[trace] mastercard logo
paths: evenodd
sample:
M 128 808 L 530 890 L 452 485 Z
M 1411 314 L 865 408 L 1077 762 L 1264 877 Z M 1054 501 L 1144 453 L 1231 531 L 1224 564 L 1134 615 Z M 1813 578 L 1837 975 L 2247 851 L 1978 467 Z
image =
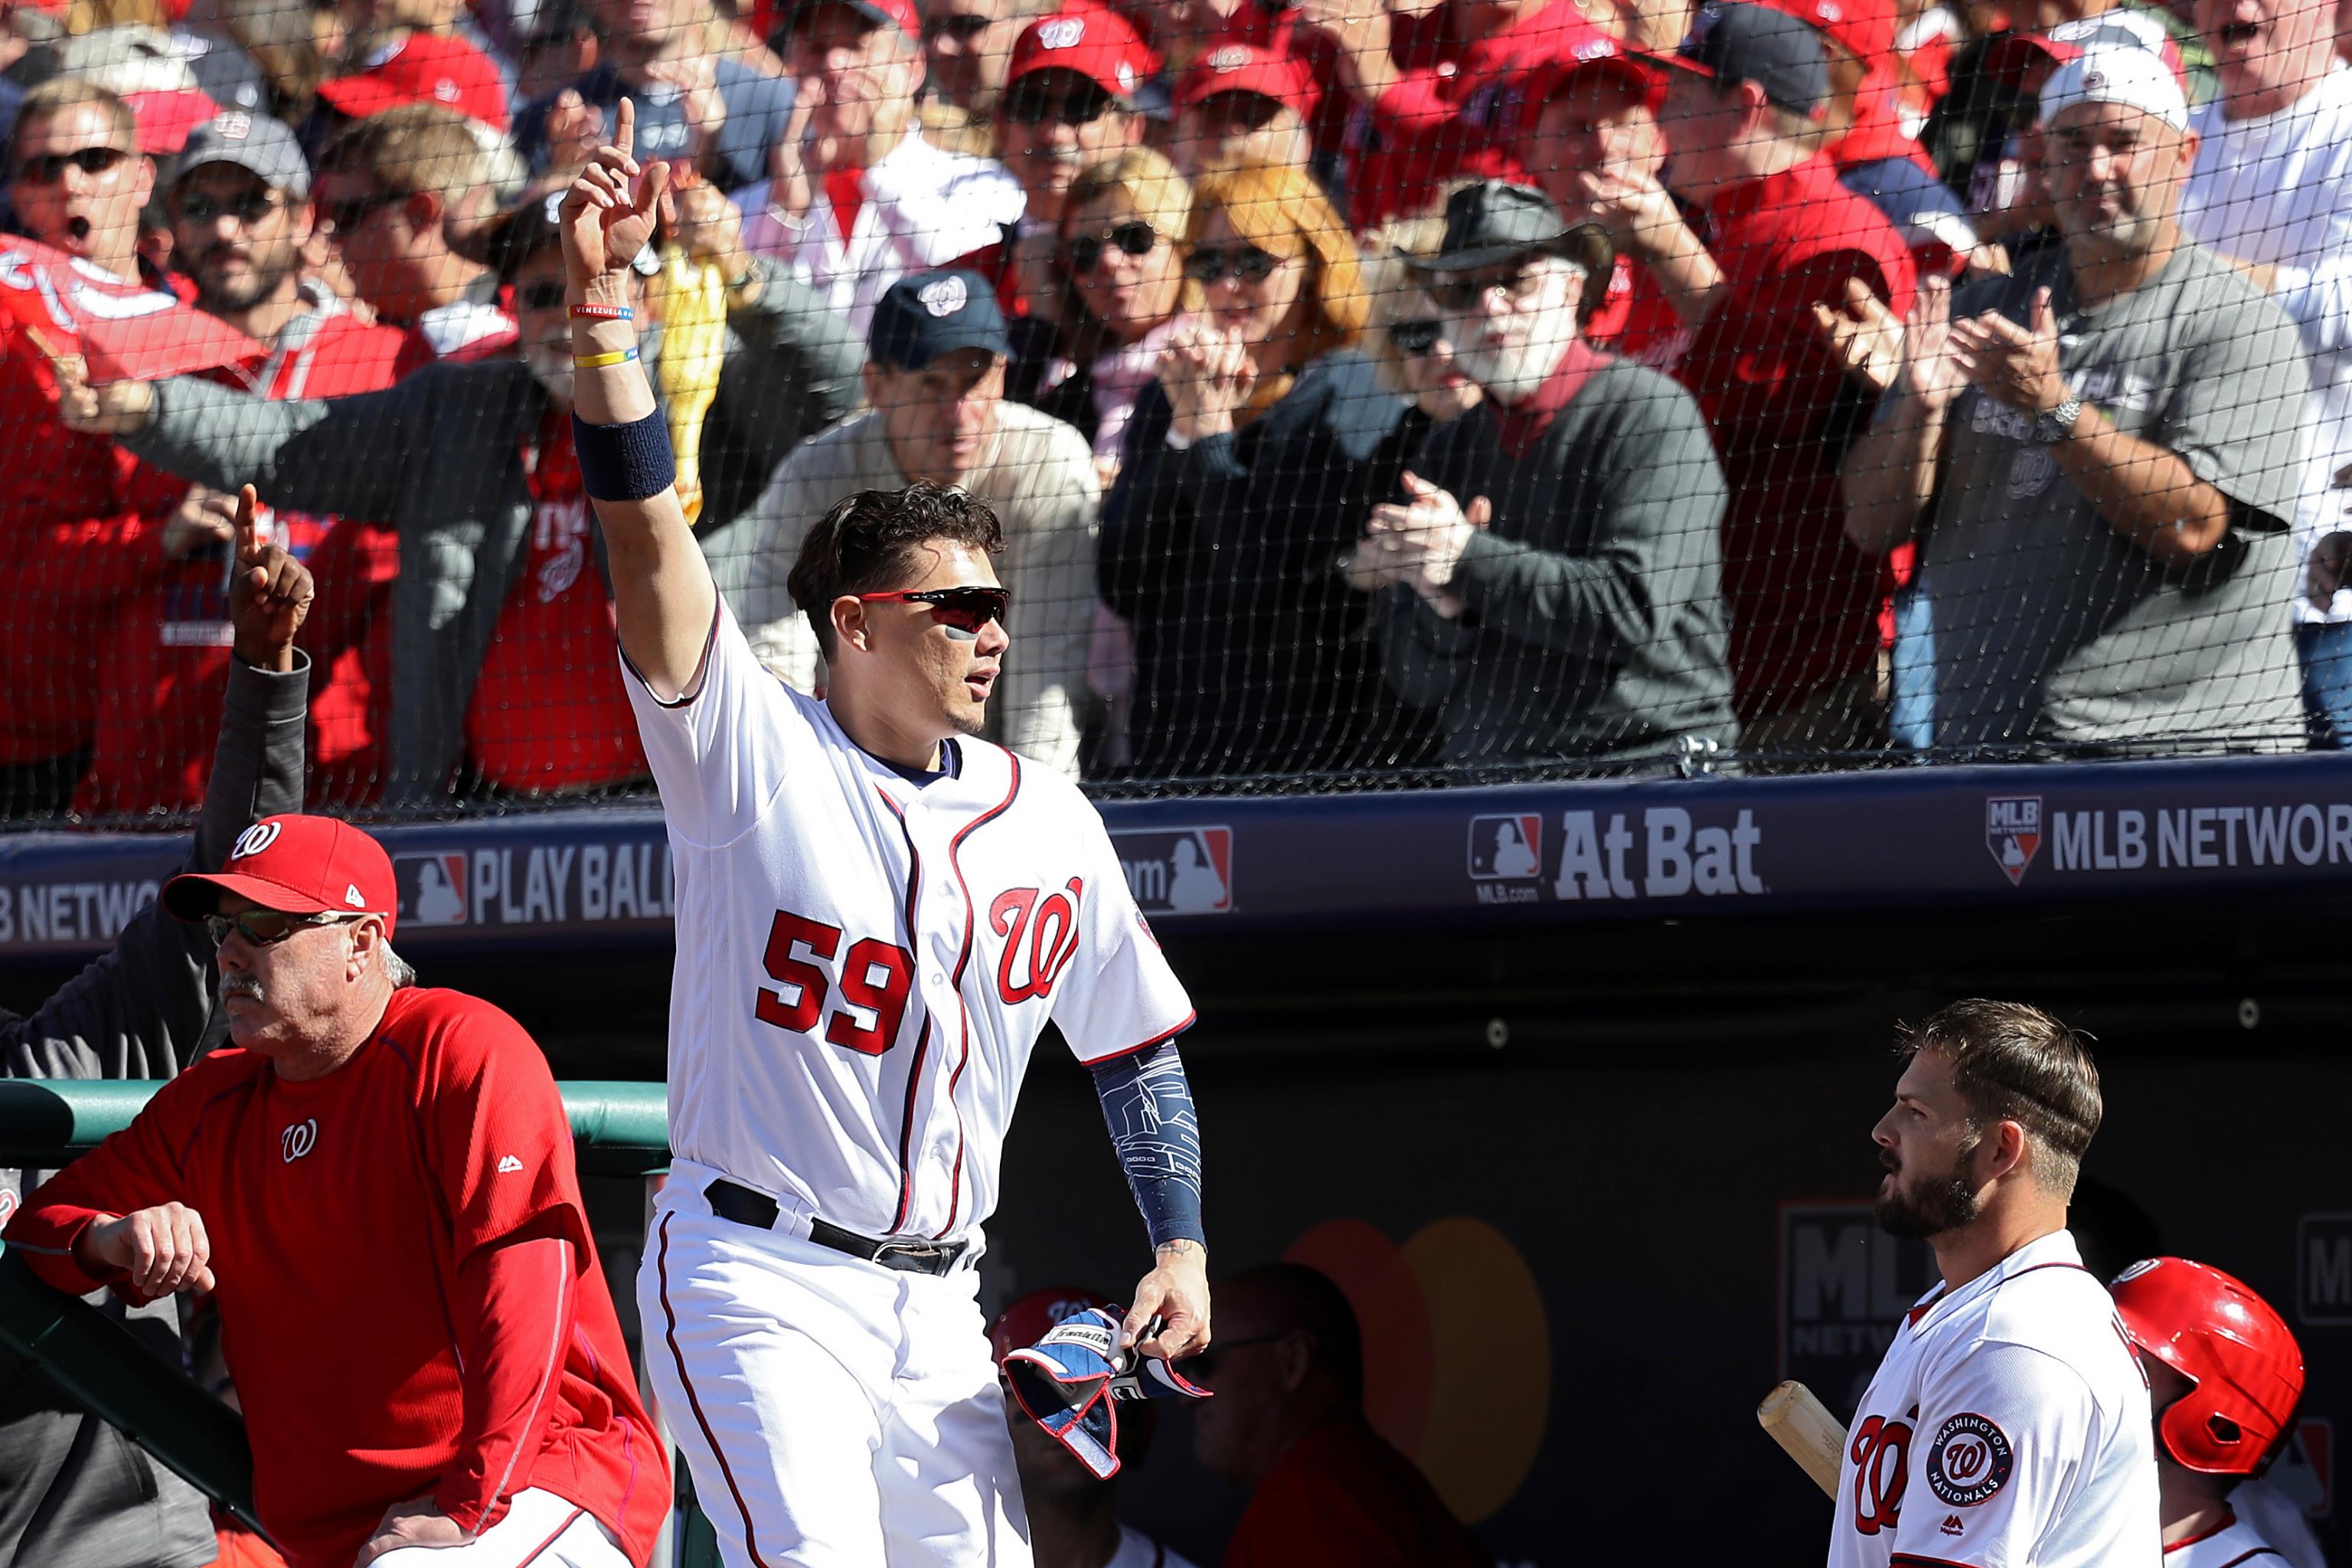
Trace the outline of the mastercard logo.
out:
M 1357 1314 L 1364 1343 L 1366 1417 L 1381 1435 L 1416 1463 L 1457 1519 L 1474 1525 L 1498 1512 L 1524 1484 L 1547 1431 L 1552 1368 L 1547 1316 L 1534 1276 L 1517 1249 L 1495 1226 L 1465 1215 L 1430 1223 L 1400 1246 L 1369 1222 L 1336 1219 L 1306 1231 L 1286 1249 L 1283 1259 L 1319 1269 L 1339 1287 Z

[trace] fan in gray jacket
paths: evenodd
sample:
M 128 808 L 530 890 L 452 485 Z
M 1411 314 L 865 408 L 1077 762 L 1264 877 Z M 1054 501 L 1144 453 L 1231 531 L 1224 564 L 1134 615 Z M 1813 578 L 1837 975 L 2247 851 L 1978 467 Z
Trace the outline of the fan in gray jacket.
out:
M 341 399 L 270 402 L 193 377 L 67 390 L 60 417 L 84 433 L 111 435 L 155 467 L 225 489 L 251 481 L 268 504 L 384 523 L 398 529 L 401 559 L 394 608 L 394 680 L 387 804 L 412 803 L 444 792 L 464 752 L 467 709 L 500 614 L 530 545 L 535 500 L 527 450 L 551 407 L 569 406 L 572 368 L 553 224 L 529 207 L 510 224 L 503 267 L 516 279 L 520 358 L 435 365 L 383 392 Z M 813 292 L 769 259 L 744 258 L 730 291 L 726 360 L 702 432 L 700 534 L 709 543 L 754 501 L 778 463 L 804 438 L 852 411 L 857 400 L 864 344 Z M 639 351 L 648 363 L 659 358 L 660 332 L 648 330 Z M 741 257 L 732 238 L 712 243 L 718 252 Z
M 26 1362 L 0 1350 L 0 1563 L 58 1568 L 186 1568 L 214 1561 L 216 1546 L 205 1499 L 101 1420 L 85 1412 Z M 0 1077 L 158 1079 L 172 1077 L 226 1037 L 216 993 L 213 947 L 202 926 L 166 918 L 152 901 L 125 926 L 114 947 L 25 1017 L 0 1012 Z M 310 574 L 277 544 L 240 550 L 240 566 L 269 574 L 269 592 L 254 594 L 242 569 L 231 597 L 235 644 L 219 743 L 185 870 L 216 870 L 243 830 L 259 817 L 301 809 L 309 661 L 292 644 L 311 596 Z M 177 1297 L 132 1310 L 103 1294 L 91 1300 L 174 1362 L 178 1359 Z M 0 1170 L 0 1218 L 47 1173 Z

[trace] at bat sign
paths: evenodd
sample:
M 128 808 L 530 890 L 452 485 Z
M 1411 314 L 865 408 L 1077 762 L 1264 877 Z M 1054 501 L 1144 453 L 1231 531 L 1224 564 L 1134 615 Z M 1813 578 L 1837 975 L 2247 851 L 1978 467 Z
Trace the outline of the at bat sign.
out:
M 1758 1422 L 1828 1496 L 1836 1495 L 1846 1439 L 1845 1428 L 1802 1383 L 1786 1380 L 1773 1388 L 1758 1406 Z

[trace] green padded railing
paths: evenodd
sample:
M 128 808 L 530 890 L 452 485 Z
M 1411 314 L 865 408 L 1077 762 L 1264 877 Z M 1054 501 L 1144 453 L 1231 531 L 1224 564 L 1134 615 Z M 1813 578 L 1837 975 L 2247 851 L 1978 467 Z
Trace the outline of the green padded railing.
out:
M 258 1529 L 252 1513 L 250 1454 L 242 1418 L 88 1303 L 53 1289 L 0 1247 L 0 1344 L 37 1363 L 55 1383 L 179 1475 Z M 52 1169 L 127 1125 L 160 1085 L 157 1081 L 0 1080 L 0 1168 Z M 561 1084 L 583 1170 L 614 1174 L 641 1173 L 667 1163 L 666 1089 L 663 1084 L 589 1079 Z

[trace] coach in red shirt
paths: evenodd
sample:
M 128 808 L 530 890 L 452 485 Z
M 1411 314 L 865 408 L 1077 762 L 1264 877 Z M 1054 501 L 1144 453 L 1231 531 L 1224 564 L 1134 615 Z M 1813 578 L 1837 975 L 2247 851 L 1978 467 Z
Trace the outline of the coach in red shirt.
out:
M 256 1507 L 292 1568 L 350 1568 L 398 1547 L 484 1545 L 478 1562 L 607 1568 L 646 1563 L 670 1499 L 667 1454 L 642 1406 L 578 1188 L 566 1113 L 541 1053 L 519 1024 L 488 1004 L 451 991 L 422 989 L 390 947 L 398 898 L 391 862 L 373 838 L 334 819 L 285 814 L 247 828 L 220 873 L 175 877 L 162 895 L 167 911 L 212 927 L 232 1042 L 163 1087 L 132 1123 L 29 1195 L 5 1237 L 51 1285 L 79 1294 L 106 1285 L 134 1300 L 212 1289 L 254 1451 Z
M 1663 121 L 1672 155 L 1665 176 L 1676 194 L 1704 209 L 1706 240 L 1723 277 L 1676 374 L 1706 412 L 1732 495 L 1723 529 L 1724 584 L 1731 613 L 1731 660 L 1744 745 L 1754 752 L 1847 750 L 1876 745 L 1882 726 L 1875 686 L 1882 565 L 1844 541 L 1839 464 L 1867 417 L 1866 398 L 1823 342 L 1812 310 L 1816 302 L 1843 310 L 1850 281 L 1858 280 L 1899 317 L 1909 309 L 1916 278 L 1905 240 L 1874 205 L 1843 186 L 1830 160 L 1814 150 L 1829 85 L 1822 45 L 1810 26 L 1783 12 L 1735 0 L 1708 11 L 1674 58 Z

